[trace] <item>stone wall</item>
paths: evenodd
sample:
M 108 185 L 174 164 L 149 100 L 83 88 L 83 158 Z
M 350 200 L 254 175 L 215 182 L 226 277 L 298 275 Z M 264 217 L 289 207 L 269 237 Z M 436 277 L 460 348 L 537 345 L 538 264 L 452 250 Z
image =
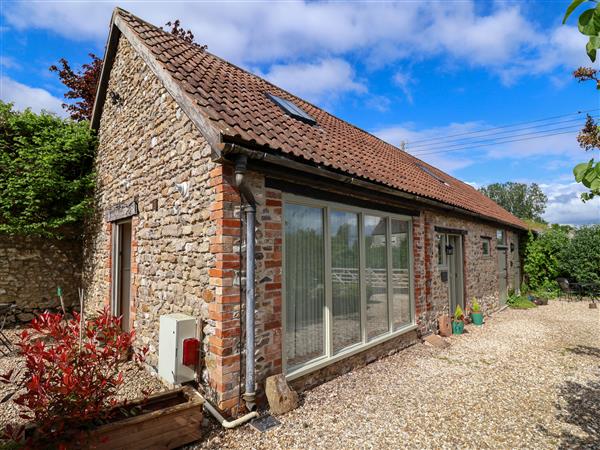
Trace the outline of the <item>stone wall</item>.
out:
M 449 307 L 449 301 L 448 282 L 442 281 L 441 272 L 448 269 L 438 265 L 438 251 L 435 238 L 436 234 L 435 227 L 439 227 L 464 230 L 463 243 L 464 290 L 466 307 L 470 307 L 474 297 L 479 302 L 485 315 L 499 309 L 499 292 L 498 251 L 496 241 L 496 230 L 505 228 L 500 225 L 497 226 L 479 221 L 465 219 L 434 212 L 426 211 L 427 233 L 430 238 L 430 244 L 428 248 L 432 268 L 431 279 L 431 308 L 436 312 L 436 316 L 442 314 L 450 314 Z M 513 246 L 512 252 L 510 244 L 518 239 L 516 232 L 505 230 L 507 235 L 507 285 L 510 289 L 514 284 L 516 276 L 514 271 L 518 265 L 519 261 L 518 246 Z M 490 238 L 490 254 L 484 257 L 482 247 L 483 237 Z M 434 323 L 430 327 L 435 329 Z
M 159 316 L 180 311 L 197 318 L 204 324 L 204 353 L 208 354 L 208 343 L 215 331 L 209 320 L 209 305 L 214 297 L 214 289 L 209 285 L 210 270 L 214 268 L 215 257 L 210 248 L 217 232 L 216 225 L 211 219 L 211 205 L 217 194 L 209 182 L 211 171 L 217 166 L 210 160 L 210 148 L 197 129 L 182 111 L 157 78 L 134 51 L 126 39 L 121 37 L 107 90 L 116 94 L 114 102 L 108 96 L 99 126 L 99 145 L 96 163 L 98 176 L 96 194 L 97 216 L 90 226 L 86 252 L 86 286 L 92 309 L 109 304 L 111 284 L 111 235 L 114 225 L 106 221 L 106 210 L 118 203 L 136 201 L 140 212 L 132 219 L 131 319 L 139 344 L 149 346 L 147 364 L 156 367 L 158 359 Z
M 60 309 L 60 302 L 57 295 L 57 287 L 62 287 L 64 302 L 67 307 L 78 304 L 78 290 L 82 285 L 81 275 L 82 253 L 81 239 L 65 238 L 59 240 L 26 236 L 15 236 L 1 235 L 0 240 L 0 303 L 7 302 L 16 302 L 15 314 L 8 318 L 12 321 L 24 322 L 33 319 L 33 312 L 38 312 L 47 309 Z

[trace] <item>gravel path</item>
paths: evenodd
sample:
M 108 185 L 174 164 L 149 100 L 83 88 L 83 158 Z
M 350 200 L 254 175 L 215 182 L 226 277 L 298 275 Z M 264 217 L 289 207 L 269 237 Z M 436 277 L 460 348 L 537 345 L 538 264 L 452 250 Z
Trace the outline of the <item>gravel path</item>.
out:
M 131 400 L 143 396 L 142 390 L 146 390 L 152 392 L 156 392 L 166 389 L 164 385 L 155 377 L 143 370 L 133 363 L 127 363 L 123 366 L 124 382 L 119 391 L 118 399 L 127 399 Z M 8 423 L 24 422 L 19 417 L 19 408 L 14 402 L 10 401 L 5 403 L 0 403 L 0 430 Z M 0 355 L 0 373 L 5 374 L 10 370 L 22 366 L 23 360 L 15 351 L 11 355 L 7 356 Z M 17 342 L 21 329 L 4 330 L 7 335 L 12 342 Z M 11 390 L 10 387 L 0 382 L 0 398 L 2 398 Z
M 440 349 L 420 344 L 333 380 L 305 393 L 301 407 L 279 418 L 283 424 L 262 434 L 247 426 L 228 432 L 217 430 L 210 433 L 200 448 L 256 448 L 265 449 L 286 448 L 502 448 L 600 448 L 600 310 L 589 310 L 587 303 L 554 302 L 531 310 L 505 310 L 497 314 L 481 328 L 467 326 L 468 334 L 449 338 L 452 347 Z

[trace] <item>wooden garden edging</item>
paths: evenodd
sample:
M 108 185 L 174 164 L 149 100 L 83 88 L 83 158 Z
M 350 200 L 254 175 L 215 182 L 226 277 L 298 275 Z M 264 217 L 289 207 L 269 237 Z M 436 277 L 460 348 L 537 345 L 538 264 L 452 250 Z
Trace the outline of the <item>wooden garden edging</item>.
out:
M 141 406 L 146 410 L 156 406 L 155 410 L 132 417 L 116 421 L 96 428 L 89 434 L 88 449 L 103 450 L 116 450 L 120 449 L 135 450 L 158 449 L 172 449 L 198 440 L 202 437 L 201 427 L 203 415 L 203 398 L 193 389 L 187 386 L 182 388 L 155 394 L 143 400 L 137 400 L 127 404 L 128 407 Z M 168 406 L 160 407 L 161 403 Z

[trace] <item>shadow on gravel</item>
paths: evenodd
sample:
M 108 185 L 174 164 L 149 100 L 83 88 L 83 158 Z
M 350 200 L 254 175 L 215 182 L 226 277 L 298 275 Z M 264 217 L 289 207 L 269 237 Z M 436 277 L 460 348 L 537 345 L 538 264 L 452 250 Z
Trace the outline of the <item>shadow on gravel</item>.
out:
M 574 347 L 565 349 L 569 352 L 577 355 L 584 356 L 589 356 L 593 357 L 600 358 L 600 348 L 589 346 L 578 345 Z
M 585 434 L 579 433 L 575 434 L 565 430 L 559 437 L 560 443 L 559 448 L 563 449 L 572 448 L 600 448 L 600 372 L 598 378 L 585 384 L 574 382 L 567 382 L 562 385 L 559 390 L 559 397 L 562 401 L 557 406 L 559 410 L 557 418 L 560 422 L 578 427 Z

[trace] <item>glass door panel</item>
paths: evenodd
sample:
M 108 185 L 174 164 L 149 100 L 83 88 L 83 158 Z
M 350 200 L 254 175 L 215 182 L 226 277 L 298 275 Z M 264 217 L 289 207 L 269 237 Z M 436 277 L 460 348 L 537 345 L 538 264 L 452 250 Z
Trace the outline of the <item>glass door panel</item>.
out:
M 365 275 L 367 310 L 367 338 L 370 339 L 385 333 L 389 331 L 388 309 L 387 276 L 387 222 L 385 218 L 365 214 L 364 219 L 365 261 Z
M 358 230 L 359 216 L 355 213 L 331 210 L 329 223 L 331 246 L 332 307 L 333 311 L 333 349 L 335 353 L 344 348 L 361 341 L 360 279 Z
M 410 301 L 410 293 L 409 238 L 408 234 L 409 228 L 408 222 L 392 219 L 391 224 L 392 278 L 392 284 L 393 318 L 394 330 L 411 323 L 412 319 Z
M 292 204 L 286 204 L 284 213 L 285 227 L 285 269 L 286 319 L 285 339 L 286 359 L 288 368 L 300 365 L 325 354 L 324 312 L 325 306 L 324 262 L 324 240 L 323 209 Z

